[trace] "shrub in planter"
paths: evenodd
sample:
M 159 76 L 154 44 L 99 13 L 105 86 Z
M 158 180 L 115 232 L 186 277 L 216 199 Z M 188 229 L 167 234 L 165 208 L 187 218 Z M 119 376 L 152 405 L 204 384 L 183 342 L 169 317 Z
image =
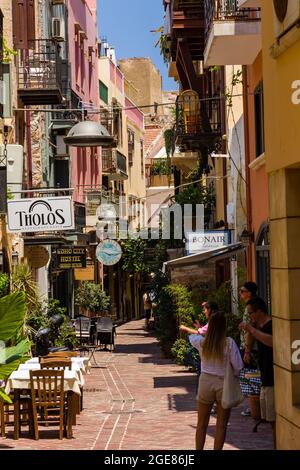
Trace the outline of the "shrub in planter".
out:
M 99 284 L 96 284 L 92 282 L 84 281 L 79 287 L 76 291 L 75 296 L 75 304 L 88 313 L 94 314 L 103 312 L 109 310 L 110 301 L 109 297 Z
M 162 351 L 167 357 L 171 357 L 171 350 L 175 342 L 178 338 L 179 330 L 179 325 L 183 323 L 191 326 L 193 322 L 192 318 L 194 314 L 194 309 L 191 300 L 191 295 L 185 286 L 179 285 L 168 285 L 163 288 L 160 294 L 157 311 L 158 321 L 159 325 L 158 334 Z

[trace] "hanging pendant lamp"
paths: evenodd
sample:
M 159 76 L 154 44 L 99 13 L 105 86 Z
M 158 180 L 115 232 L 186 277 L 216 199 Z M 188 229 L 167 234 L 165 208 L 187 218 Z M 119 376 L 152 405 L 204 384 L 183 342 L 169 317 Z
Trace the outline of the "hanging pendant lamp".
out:
M 71 128 L 68 134 L 64 139 L 64 142 L 68 145 L 76 147 L 115 147 L 116 143 L 114 138 L 103 125 L 94 121 L 82 121 Z

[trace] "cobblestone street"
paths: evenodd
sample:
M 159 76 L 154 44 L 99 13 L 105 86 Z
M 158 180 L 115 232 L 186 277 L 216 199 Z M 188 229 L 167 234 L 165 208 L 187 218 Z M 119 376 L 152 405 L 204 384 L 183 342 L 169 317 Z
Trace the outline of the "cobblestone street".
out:
M 77 419 L 77 424 L 73 429 L 74 439 L 60 441 L 55 431 L 45 429 L 41 432 L 39 441 L 29 440 L 26 431 L 18 441 L 13 440 L 12 427 L 6 439 L 0 438 L 0 449 L 75 450 L 175 450 L 180 449 L 193 450 L 196 421 L 197 417 L 195 409 L 196 375 L 162 357 L 156 337 L 143 330 L 144 322 L 140 320 L 125 324 L 117 329 L 116 352 L 101 351 L 95 354 L 99 368 L 93 367 L 90 374 L 85 376 L 84 397 L 84 410 Z M 260 425 L 256 434 L 252 432 L 254 422 L 251 417 L 241 417 L 242 406 L 233 410 L 228 429 L 225 450 L 252 450 L 273 448 L 271 430 L 268 424 Z M 215 423 L 216 419 L 211 416 L 206 445 L 207 450 L 212 449 Z

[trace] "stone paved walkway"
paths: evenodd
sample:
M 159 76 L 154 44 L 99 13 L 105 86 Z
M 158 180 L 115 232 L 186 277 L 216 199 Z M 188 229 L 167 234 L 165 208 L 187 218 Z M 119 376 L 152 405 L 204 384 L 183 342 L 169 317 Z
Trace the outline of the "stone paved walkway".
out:
M 86 380 L 84 388 L 84 410 L 77 419 L 77 425 L 73 428 L 74 439 L 59 441 L 56 432 L 47 430 L 41 432 L 39 441 L 30 440 L 25 432 L 17 442 L 13 440 L 11 431 L 6 439 L 0 438 L 0 449 L 71 450 L 97 450 L 101 449 L 112 450 L 194 450 L 194 437 L 197 418 L 195 408 L 196 375 L 162 357 L 156 337 L 143 330 L 143 320 L 126 323 L 117 329 L 116 352 L 103 351 L 95 353 L 99 368 L 92 368 L 90 375 L 85 376 Z M 254 422 L 251 417 L 242 417 L 241 414 L 242 406 L 233 410 L 228 429 L 225 450 L 242 450 L 272 449 L 272 434 L 268 424 L 261 424 L 256 434 L 252 432 Z M 206 449 L 212 449 L 216 419 L 211 416 L 206 444 Z

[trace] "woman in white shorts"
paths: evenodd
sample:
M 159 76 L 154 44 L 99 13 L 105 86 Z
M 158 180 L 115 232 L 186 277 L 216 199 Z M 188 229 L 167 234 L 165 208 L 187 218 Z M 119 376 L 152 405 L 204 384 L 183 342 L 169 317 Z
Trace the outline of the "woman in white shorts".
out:
M 226 362 L 228 354 L 235 375 L 238 376 L 240 371 L 244 366 L 239 349 L 234 340 L 226 337 L 226 319 L 223 313 L 217 312 L 211 315 L 209 319 L 208 328 L 205 338 L 197 333 L 189 336 L 190 343 L 199 350 L 201 358 L 201 374 L 199 379 L 198 396 L 198 419 L 196 437 L 196 450 L 203 450 L 212 407 L 215 401 L 217 402 L 217 419 L 216 432 L 214 444 L 214 450 L 222 450 L 225 441 L 227 426 L 230 415 L 230 409 L 224 409 L 221 404 Z

